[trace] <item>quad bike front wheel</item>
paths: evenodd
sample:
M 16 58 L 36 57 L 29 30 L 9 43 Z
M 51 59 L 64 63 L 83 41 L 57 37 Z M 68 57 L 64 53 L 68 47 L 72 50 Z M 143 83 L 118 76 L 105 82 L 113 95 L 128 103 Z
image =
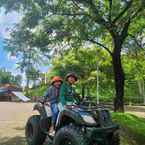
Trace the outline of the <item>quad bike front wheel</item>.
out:
M 83 134 L 77 127 L 68 125 L 69 126 L 66 126 L 62 128 L 59 130 L 58 131 L 55 136 L 54 139 L 54 145 L 87 145 L 85 141 L 84 135 Z
M 42 145 L 44 143 L 46 136 L 47 135 L 43 133 L 40 128 L 40 115 L 35 115 L 31 116 L 28 120 L 25 128 L 25 132 L 26 138 L 28 145 Z
M 114 134 L 110 137 L 109 141 L 109 145 L 120 145 L 120 139 L 119 134 L 120 133 L 117 132 L 113 133 Z

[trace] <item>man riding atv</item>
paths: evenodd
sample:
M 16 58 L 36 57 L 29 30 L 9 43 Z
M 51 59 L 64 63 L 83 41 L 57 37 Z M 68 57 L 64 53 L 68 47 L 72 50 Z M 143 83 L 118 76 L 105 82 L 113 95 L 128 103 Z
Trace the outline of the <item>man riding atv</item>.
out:
M 65 105 L 71 105 L 79 102 L 79 98 L 75 97 L 76 96 L 76 92 L 73 86 L 76 82 L 78 79 L 77 75 L 75 73 L 71 72 L 72 73 L 68 73 L 65 78 L 65 80 L 62 85 L 60 89 L 60 102 L 63 108 Z
M 63 83 L 60 90 L 60 95 L 61 109 L 59 106 L 59 114 L 57 115 L 57 119 L 55 123 L 55 133 L 53 137 L 48 133 L 49 130 L 51 125 L 52 115 L 48 115 L 47 110 L 46 112 L 45 106 L 46 106 L 44 102 L 40 102 L 38 103 L 34 106 L 34 110 L 38 111 L 40 115 L 34 115 L 29 118 L 27 122 L 25 132 L 28 145 L 42 145 L 47 137 L 48 137 L 49 141 L 48 145 L 52 144 L 55 145 L 119 145 L 119 138 L 118 129 L 119 129 L 118 125 L 114 124 L 112 121 L 111 116 L 108 110 L 101 106 L 95 105 L 97 106 L 92 106 L 91 102 L 86 101 L 88 102 L 82 101 L 79 105 L 78 102 L 73 98 L 75 98 L 74 93 L 72 88 L 71 88 L 73 83 L 77 81 L 77 77 L 71 76 L 73 75 L 68 75 L 66 78 L 66 82 Z

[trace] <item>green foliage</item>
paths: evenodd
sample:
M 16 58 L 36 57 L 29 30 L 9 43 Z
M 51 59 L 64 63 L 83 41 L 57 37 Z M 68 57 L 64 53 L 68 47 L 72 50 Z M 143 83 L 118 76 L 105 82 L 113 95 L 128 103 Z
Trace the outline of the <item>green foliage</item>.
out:
M 144 4 L 143 0 L 125 1 L 120 0 L 116 1 L 77 1 L 67 0 L 45 1 L 35 0 L 37 1 L 27 0 L 22 1 L 14 0 L 13 1 L 5 0 L 6 1 L 1 0 L 0 6 L 5 8 L 7 12 L 14 10 L 23 11 L 23 17 L 21 23 L 12 32 L 12 36 L 10 40 L 7 40 L 8 45 L 12 46 L 13 44 L 15 49 L 11 49 L 10 51 L 20 52 L 24 53 L 26 47 L 31 47 L 35 47 L 41 51 L 45 54 L 51 50 L 48 48 L 53 48 L 63 43 L 69 46 L 78 46 L 81 44 L 89 41 L 98 45 L 107 50 L 110 49 L 111 53 L 113 46 L 113 40 L 112 38 L 115 34 L 115 38 L 116 36 L 121 34 L 129 19 L 132 23 L 129 29 L 129 33 L 133 35 L 136 33 L 141 32 L 144 27 L 144 21 L 143 16 Z M 98 44 L 101 43 L 108 47 L 108 49 Z M 15 47 L 20 48 L 21 45 L 23 49 L 16 50 Z M 58 46 L 57 51 L 60 51 Z
M 144 95 L 144 91 L 145 75 L 145 57 L 142 51 L 141 51 L 134 55 L 133 54 L 133 53 L 126 55 L 123 56 L 122 59 L 125 72 L 126 76 L 125 91 L 125 100 L 130 102 L 143 103 Z
M 106 97 L 105 101 L 110 100 L 112 101 L 112 97 L 109 96 L 113 96 L 112 87 L 113 89 L 113 80 L 112 82 L 113 76 L 111 63 L 111 59 L 110 57 L 107 53 L 103 51 L 98 48 L 91 46 L 93 47 L 87 48 L 81 48 L 77 50 L 70 50 L 65 53 L 62 57 L 55 57 L 52 61 L 53 69 L 52 67 L 51 74 L 52 74 L 56 72 L 57 69 L 57 74 L 65 78 L 65 76 L 68 72 L 72 71 L 76 72 L 79 77 L 79 80 L 77 84 L 77 89 L 80 94 L 82 93 L 82 88 L 85 88 L 85 95 L 92 96 L 93 98 L 91 99 L 96 99 L 96 92 L 97 78 L 97 74 L 99 77 L 100 85 L 99 89 L 101 98 L 102 98 Z M 97 70 L 97 65 L 99 68 L 98 72 Z M 109 82 L 109 86 L 108 84 Z
M 12 75 L 11 72 L 9 72 L 3 69 L 1 69 L 0 72 L 0 82 L 1 86 L 3 84 L 10 84 L 21 85 L 22 77 L 19 75 L 15 75 L 17 76 Z
M 41 86 L 31 89 L 25 90 L 26 94 L 27 95 L 31 97 L 36 96 L 36 97 L 40 97 L 44 96 L 45 93 L 48 87 L 47 85 L 41 85 Z
M 76 87 L 80 95 L 82 91 L 82 87 L 85 87 L 85 95 L 91 96 L 94 101 L 96 100 L 96 96 L 97 94 L 96 90 L 97 80 L 97 65 L 99 66 L 99 70 L 98 74 L 99 78 L 99 91 L 100 101 L 108 103 L 109 102 L 113 102 L 113 100 L 115 96 L 114 83 L 113 72 L 111 64 L 111 57 L 104 51 L 92 46 L 93 47 L 87 48 L 81 48 L 77 50 L 70 50 L 65 53 L 62 57 L 55 57 L 52 62 L 53 66 L 53 67 L 50 73 L 48 73 L 49 78 L 50 78 L 54 75 L 60 75 L 64 78 L 66 73 L 70 71 L 74 71 L 78 74 L 79 78 L 79 82 L 77 83 L 77 87 Z M 142 56 L 142 55 L 138 57 L 138 61 L 130 56 L 129 58 L 127 53 L 122 56 L 122 61 L 125 72 L 126 83 L 125 84 L 125 103 L 143 103 L 144 96 L 143 95 L 143 90 L 141 95 L 138 84 L 138 80 L 139 82 L 144 79 L 145 72 L 144 69 L 145 68 L 144 61 L 144 56 Z
M 110 1 L 104 1 L 98 0 L 94 1 L 86 0 L 87 1 L 79 0 L 57 0 L 53 1 L 37 0 L 34 1 L 30 0 L 24 0 L 20 1 L 16 0 L 11 1 L 9 0 L 1 0 L 0 6 L 5 8 L 7 12 L 14 10 L 23 11 L 23 17 L 21 22 L 15 29 L 12 33 L 12 37 L 6 41 L 8 50 L 15 53 L 20 53 L 23 59 L 19 64 L 23 70 L 27 70 L 30 64 L 36 65 L 43 61 L 38 58 L 50 58 L 54 58 L 55 54 L 63 56 L 67 53 L 68 49 L 73 48 L 79 49 L 81 45 L 87 46 L 93 43 L 99 46 L 104 49 L 108 52 L 113 59 L 113 64 L 115 69 L 114 74 L 117 79 L 115 79 L 117 85 L 116 86 L 116 99 L 116 105 L 123 100 L 123 96 L 124 88 L 123 90 L 124 81 L 123 72 L 122 65 L 120 60 L 122 48 L 127 48 L 126 53 L 129 52 L 129 48 L 136 42 L 132 36 L 135 36 L 135 38 L 139 38 L 140 34 L 144 28 L 145 23 L 144 19 L 145 5 L 144 0 L 134 0 L 126 1 L 122 0 Z M 62 57 L 55 60 L 54 68 L 60 70 L 54 72 L 64 76 L 67 71 L 75 70 L 81 77 L 81 85 L 91 84 L 95 86 L 96 82 L 95 80 L 96 76 L 94 68 L 96 64 L 97 59 L 91 59 L 95 53 L 88 56 L 89 51 L 87 51 L 82 55 L 68 54 L 64 61 Z M 108 87 L 107 83 L 112 87 L 112 70 L 108 64 L 109 67 L 103 66 L 103 62 L 100 71 L 104 73 L 99 73 L 101 79 L 109 77 L 109 79 L 103 79 L 101 83 L 103 90 L 102 92 L 105 94 L 106 86 Z M 87 60 L 86 62 L 81 58 L 86 56 Z M 58 65 L 61 59 L 62 63 L 61 65 Z M 114 90 L 112 92 L 108 91 L 110 97 L 110 92 L 113 94 Z M 130 45 L 131 41 L 135 42 Z M 122 108 L 117 110 L 123 110 L 123 105 Z M 50 57 L 50 50 L 52 55 Z M 108 62 L 110 63 L 110 57 Z M 73 64 L 70 64 L 72 60 Z M 122 77 L 117 77 L 120 75 Z M 66 63 L 62 62 L 65 61 Z
M 137 117 L 133 115 L 126 113 L 122 114 L 124 113 L 113 113 L 112 116 L 113 116 L 113 120 L 120 125 L 121 129 L 121 134 L 126 141 L 126 139 L 128 140 L 128 144 L 131 145 L 141 145 L 145 143 L 145 133 L 144 135 L 145 129 L 145 120 L 142 118 Z

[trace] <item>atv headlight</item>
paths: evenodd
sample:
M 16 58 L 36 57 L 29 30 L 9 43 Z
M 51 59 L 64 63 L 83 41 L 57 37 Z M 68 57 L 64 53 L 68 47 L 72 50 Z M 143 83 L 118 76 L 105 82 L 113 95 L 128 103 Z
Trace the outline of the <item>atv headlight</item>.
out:
M 87 123 L 93 124 L 97 123 L 96 122 L 92 116 L 88 115 L 82 115 L 83 120 Z

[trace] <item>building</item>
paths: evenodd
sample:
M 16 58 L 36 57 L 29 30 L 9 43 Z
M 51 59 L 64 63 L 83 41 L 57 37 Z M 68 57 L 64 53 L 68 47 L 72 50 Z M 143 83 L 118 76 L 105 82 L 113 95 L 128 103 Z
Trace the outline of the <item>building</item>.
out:
M 10 84 L 6 84 L 4 85 L 0 85 L 0 101 L 19 101 L 19 98 L 12 92 L 14 91 L 21 92 L 22 90 L 22 89 L 15 85 Z

